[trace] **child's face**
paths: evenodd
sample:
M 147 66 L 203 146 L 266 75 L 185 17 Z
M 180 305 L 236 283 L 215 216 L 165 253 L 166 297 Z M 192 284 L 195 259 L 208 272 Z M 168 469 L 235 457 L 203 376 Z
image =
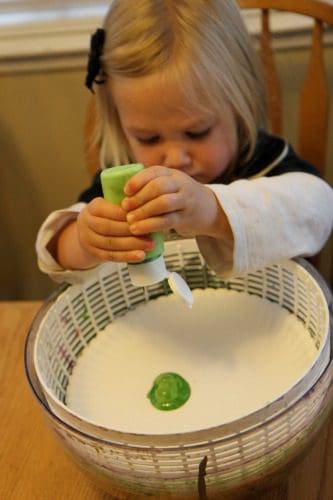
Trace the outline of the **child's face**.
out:
M 236 153 L 237 145 L 236 123 L 232 111 L 226 102 L 224 109 L 217 110 L 220 117 L 222 111 L 222 120 L 213 112 L 200 110 L 194 105 L 184 104 L 184 98 L 175 84 L 171 83 L 161 83 L 161 77 L 157 74 L 138 78 L 129 78 L 117 77 L 107 84 L 118 111 L 122 127 L 129 144 L 134 161 L 142 163 L 147 167 L 157 165 L 161 165 L 182 170 L 201 183 L 209 183 L 219 176 L 226 170 Z

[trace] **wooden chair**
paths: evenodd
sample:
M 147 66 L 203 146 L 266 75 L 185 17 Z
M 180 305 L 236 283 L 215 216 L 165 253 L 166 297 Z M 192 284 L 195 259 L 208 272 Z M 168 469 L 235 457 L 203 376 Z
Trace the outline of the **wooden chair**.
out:
M 327 23 L 333 26 L 333 6 L 319 0 L 238 0 L 240 7 L 247 9 L 260 9 L 262 30 L 259 37 L 261 54 L 264 68 L 267 89 L 269 113 L 269 119 L 272 131 L 277 134 L 282 134 L 281 93 L 280 83 L 274 61 L 274 54 L 271 41 L 272 37 L 270 31 L 270 11 L 275 10 L 304 15 L 313 18 L 312 43 L 307 72 L 300 94 L 299 106 L 298 133 L 298 142 L 296 149 L 300 155 L 318 168 L 325 177 L 325 165 L 328 131 L 329 105 L 329 94 L 328 85 L 326 80 L 322 46 L 323 24 Z
M 321 0 L 237 0 L 242 9 L 259 9 L 261 18 L 261 32 L 259 36 L 259 48 L 263 63 L 268 99 L 268 117 L 272 133 L 283 136 L 282 123 L 282 93 L 274 58 L 274 52 L 270 27 L 271 11 L 276 10 L 308 16 L 313 19 L 313 26 L 312 39 L 307 72 L 300 93 L 298 119 L 298 140 L 294 147 L 302 157 L 317 167 L 323 177 L 327 179 L 326 164 L 325 166 L 328 137 L 329 101 L 329 91 L 326 79 L 322 45 L 323 24 L 327 23 L 333 26 L 333 6 Z M 86 139 L 86 156 L 88 172 L 93 175 L 96 171 L 98 163 L 98 153 L 95 147 L 91 147 L 90 141 Z M 93 97 L 88 109 L 85 132 L 86 138 L 91 137 L 91 131 L 94 127 L 95 115 L 95 107 Z M 333 286 L 333 262 L 331 268 L 331 282 Z
M 330 98 L 324 63 L 322 40 L 324 27 L 326 23 L 333 26 L 333 5 L 321 0 L 238 0 L 239 6 L 244 9 L 259 9 L 261 20 L 261 31 L 259 35 L 259 49 L 263 64 L 268 100 L 268 117 L 272 132 L 283 136 L 282 123 L 282 92 L 274 57 L 274 52 L 270 27 L 271 14 L 273 10 L 289 13 L 304 15 L 313 19 L 312 39 L 309 54 L 307 71 L 299 94 L 298 113 L 298 137 L 297 142 L 294 146 L 298 153 L 305 159 L 317 167 L 323 178 L 327 179 L 326 154 L 327 154 Z M 332 240 L 330 256 L 331 264 L 331 284 L 333 287 L 333 275 Z M 317 267 L 321 268 L 318 256 L 313 262 Z

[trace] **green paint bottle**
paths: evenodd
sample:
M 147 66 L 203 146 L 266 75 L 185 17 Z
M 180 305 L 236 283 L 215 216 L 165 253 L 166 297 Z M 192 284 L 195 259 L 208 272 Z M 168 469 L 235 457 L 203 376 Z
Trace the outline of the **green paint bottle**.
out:
M 140 263 L 132 263 L 128 264 L 129 273 L 132 283 L 137 286 L 147 286 L 161 281 L 167 279 L 170 287 L 174 293 L 176 293 L 191 307 L 193 303 L 193 297 L 191 291 L 186 283 L 180 275 L 174 272 L 169 272 L 166 267 L 163 255 L 164 245 L 162 233 L 157 232 L 150 235 L 155 241 L 154 249 L 146 253 L 146 257 L 144 261 Z M 104 198 L 112 203 L 120 205 L 125 196 L 124 192 L 124 188 L 129 179 L 134 175 L 145 168 L 142 164 L 137 163 L 106 168 L 102 171 L 100 176 Z

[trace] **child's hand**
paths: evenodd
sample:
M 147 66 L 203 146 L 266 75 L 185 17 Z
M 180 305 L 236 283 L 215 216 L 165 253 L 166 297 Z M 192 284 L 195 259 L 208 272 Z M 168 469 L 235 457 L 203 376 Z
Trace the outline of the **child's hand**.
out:
M 97 264 L 97 263 L 108 260 L 120 262 L 139 262 L 145 259 L 145 252 L 151 250 L 154 244 L 151 238 L 140 236 L 134 236 L 129 229 L 129 225 L 126 219 L 127 214 L 122 208 L 107 201 L 102 198 L 94 198 L 80 213 L 77 220 L 77 236 L 83 251 L 86 254 L 88 261 L 91 256 L 91 263 Z
M 192 178 L 180 170 L 159 166 L 153 166 L 146 169 L 132 177 L 126 185 L 124 191 L 127 196 L 122 203 L 122 207 L 127 213 L 127 219 L 130 231 L 134 234 L 141 235 L 151 232 L 174 228 L 181 235 L 205 235 L 220 238 L 232 239 L 232 233 L 227 219 L 212 190 Z

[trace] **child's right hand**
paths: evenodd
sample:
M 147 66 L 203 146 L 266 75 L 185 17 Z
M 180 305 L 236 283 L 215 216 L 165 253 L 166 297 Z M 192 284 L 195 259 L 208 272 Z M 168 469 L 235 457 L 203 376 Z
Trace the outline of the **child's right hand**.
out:
M 66 269 L 84 269 L 92 267 L 105 261 L 126 262 L 142 262 L 145 258 L 145 252 L 152 250 L 155 242 L 148 236 L 134 236 L 130 231 L 126 219 L 127 211 L 99 197 L 94 199 L 83 208 L 75 222 L 64 228 L 58 239 L 57 261 Z
M 134 236 L 129 229 L 129 225 L 126 219 L 127 212 L 117 205 L 98 197 L 91 201 L 80 213 L 77 220 L 78 234 L 79 241 L 83 249 L 97 260 L 102 261 L 112 260 L 118 262 L 139 262 L 145 259 L 145 252 L 151 250 L 154 244 L 153 240 L 147 236 L 141 237 Z

